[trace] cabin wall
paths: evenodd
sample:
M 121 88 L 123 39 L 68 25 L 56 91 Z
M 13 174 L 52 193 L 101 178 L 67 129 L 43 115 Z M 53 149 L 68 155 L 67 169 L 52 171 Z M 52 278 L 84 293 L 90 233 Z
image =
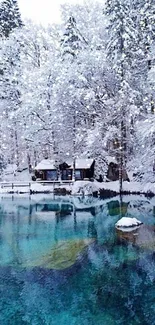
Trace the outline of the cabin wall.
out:
M 73 170 L 71 169 L 65 169 L 61 171 L 61 179 L 64 180 L 72 180 L 73 174 Z
M 80 180 L 89 179 L 93 177 L 94 176 L 94 172 L 91 168 L 89 169 L 76 169 L 75 172 L 75 180 Z
M 57 170 L 43 170 L 37 171 L 36 169 L 35 174 L 36 178 L 39 178 L 44 181 L 49 180 L 49 181 L 52 180 L 58 180 L 58 174 Z

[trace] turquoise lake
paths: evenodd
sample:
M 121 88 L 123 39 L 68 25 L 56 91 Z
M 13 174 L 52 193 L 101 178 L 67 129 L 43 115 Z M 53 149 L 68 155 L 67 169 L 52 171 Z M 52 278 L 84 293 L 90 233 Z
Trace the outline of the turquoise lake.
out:
M 155 198 L 149 199 L 142 196 L 124 196 L 120 204 L 119 196 L 108 200 L 102 200 L 90 197 L 85 198 L 75 197 L 59 197 L 34 195 L 30 197 L 18 196 L 14 197 L 8 196 L 0 198 L 0 325 L 90 325 L 113 325 L 117 324 L 134 325 L 155 325 Z M 115 223 L 123 216 L 136 217 L 144 223 L 138 230 L 124 233 L 115 229 Z

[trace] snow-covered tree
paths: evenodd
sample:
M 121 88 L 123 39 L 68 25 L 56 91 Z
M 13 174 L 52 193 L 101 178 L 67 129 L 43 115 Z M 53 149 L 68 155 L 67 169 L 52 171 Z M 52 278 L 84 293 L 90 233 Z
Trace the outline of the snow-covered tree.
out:
M 74 17 L 72 16 L 70 16 L 67 23 L 65 27 L 65 32 L 64 30 L 63 36 L 61 40 L 62 53 L 63 55 L 68 54 L 74 57 L 75 56 L 76 56 L 81 48 L 82 44 L 87 42 L 85 40 L 78 29 L 76 21 Z
M 22 27 L 20 23 L 0 38 L 1 90 L 0 112 L 1 120 L 1 153 L 5 161 L 10 161 L 21 164 L 21 162 L 33 165 L 43 157 L 54 157 L 58 160 L 63 161 L 73 157 L 88 156 L 95 158 L 96 162 L 96 177 L 105 174 L 106 165 L 105 156 L 110 155 L 120 160 L 120 150 L 123 150 L 123 158 L 130 168 L 138 168 L 136 161 L 141 158 L 144 151 L 140 149 L 142 124 L 148 119 L 148 125 L 153 125 L 152 113 L 150 115 L 150 105 L 154 100 L 154 33 L 153 18 L 154 6 L 153 1 L 149 0 L 148 5 L 142 0 L 125 1 L 121 0 L 107 1 L 105 11 L 102 3 L 92 1 L 88 1 L 81 5 L 62 5 L 62 24 L 45 28 L 28 21 Z M 152 165 L 154 145 L 153 132 L 146 136 L 144 141 L 148 149 L 149 164 Z M 9 3 L 9 1 L 2 1 L 2 3 Z
M 0 4 L 0 36 L 8 37 L 13 30 L 22 26 L 23 24 L 22 22 L 20 13 L 17 0 L 3 0 Z
M 126 159 L 129 153 L 131 157 L 131 151 L 133 143 L 133 129 L 137 120 L 140 116 L 146 113 L 150 104 L 148 84 L 147 82 L 148 72 L 148 60 L 146 57 L 146 35 L 142 35 L 142 16 L 141 18 L 143 2 L 135 1 L 124 1 L 120 0 L 110 1 L 110 0 L 106 2 L 106 7 L 105 14 L 109 20 L 108 29 L 107 56 L 109 59 L 112 66 L 116 73 L 119 90 L 115 100 L 116 100 L 115 107 L 117 111 L 117 126 L 120 122 L 120 137 L 119 141 L 120 151 L 120 157 Z

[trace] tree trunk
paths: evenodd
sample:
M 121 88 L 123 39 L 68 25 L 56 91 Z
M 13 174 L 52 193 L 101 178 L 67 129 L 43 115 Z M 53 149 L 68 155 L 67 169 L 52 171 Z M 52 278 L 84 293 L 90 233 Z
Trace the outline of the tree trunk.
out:
M 14 122 L 14 127 L 15 127 L 14 131 L 15 141 L 15 145 L 16 159 L 16 164 L 18 168 L 19 166 L 19 148 L 18 141 L 17 128 L 17 124 L 18 123 Z

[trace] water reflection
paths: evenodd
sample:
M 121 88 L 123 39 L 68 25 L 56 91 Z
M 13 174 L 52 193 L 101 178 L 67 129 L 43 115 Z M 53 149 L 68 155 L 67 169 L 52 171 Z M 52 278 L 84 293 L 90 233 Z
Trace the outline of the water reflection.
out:
M 118 201 L 110 201 L 108 204 L 107 202 L 109 214 L 111 216 L 113 216 L 121 214 L 121 216 L 125 216 L 127 213 L 129 202 L 125 203 L 127 202 L 121 202 L 117 200 Z
M 13 200 L 1 199 L 0 220 L 0 307 L 1 311 L 0 318 L 0 324 L 48 324 L 72 324 L 89 324 L 94 325 L 108 324 L 154 324 L 154 312 L 155 308 L 154 295 L 155 272 L 154 247 L 155 240 L 154 223 L 154 203 L 153 199 L 148 200 L 142 197 L 124 197 L 121 203 L 118 197 L 114 200 L 100 200 L 95 198 L 43 197 L 30 198 L 18 198 Z M 126 234 L 118 233 L 114 226 L 122 214 L 126 216 L 134 216 L 143 221 L 144 225 L 136 233 Z

